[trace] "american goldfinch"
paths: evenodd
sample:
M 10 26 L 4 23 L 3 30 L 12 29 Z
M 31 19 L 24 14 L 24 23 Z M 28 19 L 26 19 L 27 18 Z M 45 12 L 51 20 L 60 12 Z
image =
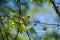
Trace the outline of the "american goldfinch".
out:
M 26 16 L 22 18 L 24 19 L 23 20 L 24 24 L 27 24 L 29 20 L 30 16 Z

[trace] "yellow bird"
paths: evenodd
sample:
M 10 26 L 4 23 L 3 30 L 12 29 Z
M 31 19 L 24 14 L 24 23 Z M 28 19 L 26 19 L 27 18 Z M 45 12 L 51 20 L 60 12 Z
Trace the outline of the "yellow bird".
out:
M 29 20 L 30 16 L 26 16 L 22 18 L 24 19 L 23 20 L 24 24 L 27 24 Z

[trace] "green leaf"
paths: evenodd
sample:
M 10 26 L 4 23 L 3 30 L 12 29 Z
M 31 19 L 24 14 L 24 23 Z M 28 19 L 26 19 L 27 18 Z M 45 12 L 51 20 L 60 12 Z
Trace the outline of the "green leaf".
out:
M 46 33 L 43 38 L 45 39 L 43 40 L 48 40 L 48 35 Z
M 51 8 L 52 4 L 50 0 L 48 2 L 48 6 L 50 6 Z
M 30 0 L 31 3 L 33 0 Z
M 1 7 L 2 11 L 6 14 L 11 14 L 9 15 L 13 14 L 16 14 L 16 11 L 11 8 L 7 7 Z
M 13 22 L 10 23 L 10 28 L 15 28 L 15 23 Z
M 7 7 L 11 12 L 15 13 L 16 11 L 11 8 Z
M 36 32 L 32 26 L 29 30 L 31 34 L 32 32 L 32 34 L 35 33 L 36 35 Z
M 19 30 L 20 28 L 19 32 L 20 30 L 20 34 L 21 33 L 25 32 L 25 26 L 22 24 L 21 23 Z
M 36 4 L 37 3 L 42 3 L 48 1 L 46 0 L 34 0 Z
M 41 28 L 46 31 L 48 29 L 45 27 Z

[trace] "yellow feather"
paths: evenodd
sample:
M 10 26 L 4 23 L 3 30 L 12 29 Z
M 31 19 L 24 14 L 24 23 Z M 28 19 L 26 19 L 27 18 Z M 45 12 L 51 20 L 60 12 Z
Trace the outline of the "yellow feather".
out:
M 27 24 L 30 17 L 31 16 L 25 16 L 24 18 L 23 16 L 24 23 Z

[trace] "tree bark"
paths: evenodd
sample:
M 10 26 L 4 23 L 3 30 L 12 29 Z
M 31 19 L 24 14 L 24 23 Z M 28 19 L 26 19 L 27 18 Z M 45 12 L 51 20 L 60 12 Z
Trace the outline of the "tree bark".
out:
M 50 0 L 53 5 L 54 8 L 58 16 L 60 17 L 60 13 L 58 7 L 56 6 L 54 1 L 52 0 Z

